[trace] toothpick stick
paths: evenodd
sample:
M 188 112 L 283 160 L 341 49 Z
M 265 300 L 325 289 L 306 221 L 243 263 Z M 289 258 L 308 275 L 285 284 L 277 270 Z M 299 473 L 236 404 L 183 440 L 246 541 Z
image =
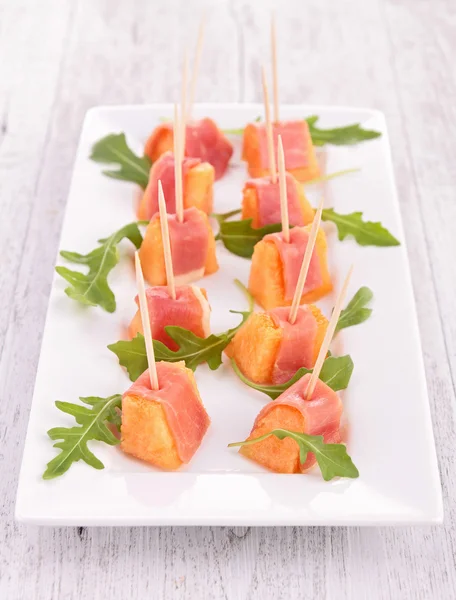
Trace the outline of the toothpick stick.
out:
M 277 174 L 276 161 L 274 149 L 273 131 L 270 113 L 270 102 L 264 66 L 262 68 L 262 78 L 263 96 L 265 113 L 266 131 L 267 137 L 268 159 L 272 182 L 276 184 L 277 178 Z
M 278 137 L 278 155 L 279 177 L 280 199 L 282 230 L 283 239 L 288 243 L 290 239 L 289 219 L 288 208 L 287 189 L 286 178 L 285 161 L 282 141 L 281 134 Z
M 180 160 L 182 161 L 185 155 L 186 132 L 187 112 L 187 103 L 186 98 L 187 90 L 188 68 L 188 57 L 187 52 L 185 49 L 183 60 L 182 78 L 181 101 L 180 116 L 181 120 L 180 127 L 180 153 L 181 151 Z
M 196 82 L 198 75 L 202 51 L 202 46 L 203 42 L 205 25 L 206 19 L 206 15 L 204 12 L 200 22 L 194 59 L 193 63 L 193 67 L 189 93 L 187 115 L 187 119 L 191 118 L 192 109 L 193 105 L 196 86 Z
M 167 284 L 169 293 L 172 299 L 176 299 L 175 283 L 173 270 L 171 250 L 169 231 L 166 205 L 161 180 L 158 180 L 158 199 L 161 231 L 164 255 Z
M 343 285 L 338 297 L 329 323 L 327 327 L 326 333 L 319 352 L 306 392 L 306 398 L 309 400 L 312 396 L 316 385 L 324 362 L 337 325 L 338 320 L 342 309 L 342 304 L 344 300 L 353 268 L 353 266 L 351 266 L 348 272 Z
M 181 151 L 180 146 L 181 138 L 179 118 L 177 103 L 174 106 L 174 124 L 173 131 L 174 161 L 175 189 L 175 202 L 177 219 L 179 222 L 183 222 L 183 200 L 182 167 Z
M 154 350 L 151 330 L 150 321 L 145 289 L 144 279 L 138 251 L 136 251 L 135 254 L 136 279 L 138 291 L 140 311 L 146 347 L 146 352 L 149 371 L 149 375 L 151 387 L 154 390 L 158 390 L 159 386 L 155 360 Z
M 313 252 L 320 225 L 322 212 L 324 203 L 324 196 L 322 196 L 317 210 L 314 217 L 302 263 L 289 315 L 289 321 L 291 324 L 295 323 L 300 303 L 301 298 L 304 288 Z
M 279 122 L 279 109 L 278 86 L 278 80 L 277 57 L 276 28 L 275 23 L 275 17 L 274 12 L 271 17 L 271 41 L 272 63 L 273 92 L 274 123 Z

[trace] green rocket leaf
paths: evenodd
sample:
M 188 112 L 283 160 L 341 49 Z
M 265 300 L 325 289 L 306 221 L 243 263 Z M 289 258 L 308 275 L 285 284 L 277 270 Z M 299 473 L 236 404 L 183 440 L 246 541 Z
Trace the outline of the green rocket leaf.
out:
M 361 124 L 357 123 L 342 127 L 327 129 L 319 129 L 316 125 L 319 117 L 314 115 L 306 118 L 314 146 L 322 146 L 326 144 L 339 145 L 353 145 L 365 141 L 380 137 L 382 133 L 372 130 L 367 130 L 362 128 Z
M 322 214 L 322 221 L 332 221 L 337 227 L 339 240 L 344 240 L 347 236 L 351 235 L 360 246 L 396 246 L 401 244 L 380 222 L 363 221 L 362 216 L 363 212 L 355 212 L 348 214 L 338 214 L 331 207 L 330 209 L 323 209 Z

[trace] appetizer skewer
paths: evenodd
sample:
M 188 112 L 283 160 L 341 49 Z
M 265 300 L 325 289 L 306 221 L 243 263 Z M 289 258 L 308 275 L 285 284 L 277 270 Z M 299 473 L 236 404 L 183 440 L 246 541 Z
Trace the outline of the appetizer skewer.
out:
M 252 218 L 252 227 L 258 228 L 280 222 L 279 184 L 277 179 L 276 158 L 274 148 L 278 140 L 278 136 L 273 134 L 273 126 L 271 121 L 269 95 L 264 68 L 262 67 L 262 82 L 265 113 L 265 134 L 268 170 L 264 173 L 250 173 L 254 178 L 247 181 L 243 190 L 242 219 Z M 314 212 L 303 191 L 303 187 L 290 173 L 286 173 L 287 204 L 290 216 L 290 224 L 294 226 L 306 225 L 312 221 Z
M 192 107 L 201 52 L 204 29 L 204 16 L 200 26 L 193 67 L 188 107 L 183 106 L 183 117 L 186 131 L 184 149 L 184 156 L 199 159 L 205 163 L 209 163 L 215 171 L 215 179 L 219 179 L 224 175 L 233 152 L 233 146 L 213 120 L 207 117 L 199 120 L 191 120 Z M 175 133 L 170 123 L 166 122 L 156 127 L 146 142 L 144 153 L 155 163 L 165 153 L 173 149 L 173 140 Z
M 279 136 L 279 178 L 281 182 L 280 189 L 280 209 L 283 231 L 266 235 L 255 245 L 252 259 L 249 282 L 249 290 L 260 305 L 266 310 L 281 306 L 287 306 L 291 304 L 295 293 L 301 266 L 313 226 L 295 227 L 289 230 L 287 183 L 285 170 L 281 136 Z M 325 233 L 319 227 L 316 232 L 315 251 L 311 256 L 306 278 L 305 285 L 299 298 L 299 304 L 314 302 L 331 291 L 332 286 L 327 263 L 327 245 Z M 321 217 L 321 211 L 318 221 Z
M 322 436 L 325 444 L 341 442 L 340 423 L 343 407 L 339 396 L 327 385 L 318 378 L 335 330 L 351 274 L 350 269 L 338 298 L 322 344 L 312 374 L 306 374 L 284 392 L 275 400 L 267 404 L 260 412 L 255 421 L 251 432 L 245 443 L 241 443 L 240 453 L 269 469 L 282 473 L 305 473 L 316 463 L 315 453 L 308 453 L 304 461 L 301 460 L 299 445 L 292 436 L 279 438 L 271 433 L 276 431 L 294 434 L 304 434 L 312 436 Z M 352 476 L 357 476 L 356 467 Z
M 279 384 L 290 380 L 300 367 L 312 368 L 316 362 L 328 325 L 327 319 L 315 305 L 300 306 L 300 302 L 310 266 L 316 240 L 318 236 L 322 207 L 322 201 L 313 221 L 306 249 L 303 256 L 291 307 L 276 307 L 265 312 L 253 313 L 237 333 L 226 351 L 229 357 L 233 358 L 241 372 L 254 383 Z
M 284 147 L 286 169 L 301 182 L 312 180 L 320 177 L 320 171 L 308 124 L 304 119 L 289 121 L 280 121 L 279 114 L 277 59 L 275 23 L 273 18 L 271 24 L 272 69 L 273 81 L 274 118 L 273 129 L 274 142 L 276 142 L 278 135 L 282 136 Z M 244 131 L 242 157 L 247 163 L 249 175 L 253 177 L 262 177 L 270 173 L 271 166 L 268 157 L 266 124 L 255 122 L 247 125 Z
M 149 314 L 139 256 L 137 252 L 135 256 L 140 310 L 143 323 L 149 367 L 125 393 L 122 398 L 121 450 L 162 469 L 176 470 L 184 463 L 188 463 L 198 448 L 210 424 L 210 420 L 201 400 L 192 371 L 182 362 L 177 363 L 155 362 L 152 337 L 149 320 Z
M 217 271 L 218 267 L 215 250 L 215 238 L 206 213 L 193 206 L 186 208 L 183 196 L 183 187 L 181 177 L 181 172 L 178 168 L 172 178 L 176 180 L 176 214 L 168 214 L 167 218 L 169 227 L 172 258 L 175 280 L 177 285 L 187 284 L 213 272 Z M 140 250 L 140 254 L 145 276 L 150 285 L 158 286 L 167 284 L 163 238 L 159 212 L 156 212 L 149 222 Z M 176 134 L 176 156 L 181 156 L 180 135 Z M 175 128 L 177 133 L 179 129 L 176 109 Z M 158 198 L 158 181 L 157 184 L 157 200 Z
M 147 304 L 151 323 L 151 330 L 153 338 L 164 343 L 170 350 L 176 350 L 179 346 L 166 332 L 165 327 L 170 325 L 183 327 L 200 337 L 207 337 L 210 333 L 210 307 L 205 290 L 194 285 L 184 285 L 176 286 L 173 268 L 170 239 L 164 194 L 160 180 L 158 184 L 159 192 L 159 212 L 167 286 L 159 286 L 149 287 L 146 291 Z M 141 313 L 139 309 L 129 325 L 129 334 L 132 339 L 139 333 L 144 333 L 142 323 Z

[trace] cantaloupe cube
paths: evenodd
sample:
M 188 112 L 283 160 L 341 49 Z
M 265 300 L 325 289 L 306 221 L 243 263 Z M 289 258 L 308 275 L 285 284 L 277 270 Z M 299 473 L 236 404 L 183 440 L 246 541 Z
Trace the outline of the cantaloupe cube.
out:
M 173 128 L 169 123 L 165 123 L 158 126 L 152 133 L 147 140 L 145 145 L 144 154 L 150 158 L 153 163 L 163 154 L 168 151 L 173 151 Z
M 300 461 L 298 444 L 291 437 L 280 440 L 275 436 L 270 436 L 264 440 L 250 446 L 242 446 L 239 451 L 243 455 L 267 468 L 276 472 L 292 474 L 300 472 Z M 248 440 L 257 438 L 275 429 L 279 428 L 297 432 L 304 432 L 305 420 L 301 412 L 295 408 L 284 405 L 278 405 L 269 412 L 254 428 L 249 436 Z
M 247 125 L 244 130 L 242 154 L 242 159 L 247 162 L 248 172 L 251 177 L 262 177 L 271 173 L 269 169 L 264 167 L 260 150 L 257 124 L 252 123 Z M 287 171 L 291 173 L 298 181 L 303 182 L 310 181 L 319 177 L 321 174 L 315 150 L 310 137 L 307 149 L 308 160 L 308 164 L 300 168 L 287 168 Z
M 177 469 L 183 464 L 178 454 L 175 441 L 167 422 L 165 413 L 161 403 L 153 400 L 128 393 L 123 396 L 122 403 L 121 449 L 127 453 L 162 469 L 171 470 Z M 202 403 L 193 373 L 190 369 L 186 368 L 184 362 L 175 363 L 175 367 L 184 371 L 195 391 L 197 399 Z
M 258 207 L 258 199 L 257 190 L 251 186 L 245 186 L 243 190 L 242 211 L 242 219 L 252 218 L 252 227 L 259 228 L 263 225 L 260 221 Z M 314 215 L 314 210 L 306 198 L 302 184 L 296 181 L 296 186 L 303 219 L 302 224 L 306 225 L 312 222 Z M 296 224 L 300 224 L 298 223 L 291 223 L 291 225 Z
M 265 238 L 256 244 L 252 258 L 249 282 L 249 291 L 263 308 L 267 310 L 280 306 L 287 306 L 291 305 L 292 300 L 285 298 L 285 285 L 282 261 L 278 248 L 272 240 Z M 327 244 L 325 232 L 321 228 L 317 235 L 314 251 L 318 254 L 322 276 L 322 284 L 316 288 L 302 295 L 300 304 L 304 304 L 314 302 L 331 292 L 332 285 L 327 262 Z M 307 225 L 304 229 L 309 233 L 312 225 Z
M 213 194 L 214 172 L 213 166 L 208 163 L 200 163 L 186 172 L 183 181 L 183 196 L 184 208 L 195 207 L 209 215 L 213 211 Z M 139 220 L 147 220 L 149 217 L 150 190 L 146 189 L 143 194 L 137 210 L 137 216 Z
M 143 242 L 140 247 L 139 254 L 143 270 L 144 276 L 150 285 L 158 286 L 167 284 L 162 237 L 161 232 L 160 219 L 159 215 L 155 215 L 151 220 L 146 230 Z M 216 256 L 216 244 L 214 235 L 208 219 L 205 213 L 201 213 L 206 222 L 208 230 L 208 247 L 204 275 L 212 274 L 218 270 L 218 264 Z
M 226 354 L 235 361 L 237 366 L 248 379 L 259 384 L 272 384 L 274 367 L 283 337 L 283 330 L 274 318 L 267 312 L 253 313 L 235 335 L 232 341 L 226 349 Z M 316 360 L 327 329 L 328 321 L 316 305 L 308 305 L 317 323 L 317 332 L 313 352 L 313 360 L 312 365 L 300 365 L 310 368 Z

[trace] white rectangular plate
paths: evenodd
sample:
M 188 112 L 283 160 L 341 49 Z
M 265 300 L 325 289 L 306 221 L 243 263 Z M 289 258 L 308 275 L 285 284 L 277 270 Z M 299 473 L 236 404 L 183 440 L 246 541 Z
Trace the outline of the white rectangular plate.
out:
M 369 220 L 381 221 L 403 244 L 392 248 L 360 247 L 353 241 L 338 242 L 335 230 L 329 227 L 330 266 L 337 290 L 350 264 L 355 266 L 348 297 L 364 284 L 374 291 L 373 315 L 366 323 L 341 332 L 337 351 L 351 354 L 356 366 L 348 389 L 342 396 L 348 428 L 348 450 L 360 472 L 359 479 L 324 482 L 318 471 L 305 476 L 272 474 L 227 447 L 228 442 L 246 439 L 257 413 L 269 398 L 241 384 L 226 363 L 214 373 L 204 365 L 196 370 L 197 383 L 213 424 L 191 463 L 180 472 L 161 472 L 128 457 L 119 450 L 93 441 L 90 446 L 106 467 L 98 472 L 80 461 L 63 476 L 50 482 L 40 479 L 46 464 L 56 453 L 45 432 L 51 427 L 73 425 L 72 418 L 55 409 L 54 400 L 77 402 L 79 396 L 106 396 L 125 391 L 131 383 L 106 345 L 118 340 L 136 309 L 134 275 L 130 259 L 125 257 L 109 278 L 117 299 L 117 311 L 111 315 L 99 308 L 80 306 L 64 294 L 65 282 L 56 276 L 53 282 L 20 477 L 16 509 L 17 520 L 49 525 L 360 525 L 441 522 L 442 501 L 413 295 L 384 117 L 379 111 L 319 106 L 283 106 L 283 118 L 300 118 L 312 114 L 320 115 L 320 127 L 342 126 L 356 121 L 383 133 L 382 138 L 350 147 L 328 147 L 326 173 L 357 166 L 362 171 L 330 181 L 325 190 L 328 205 L 343 213 L 360 209 Z M 92 143 L 108 133 L 124 131 L 131 146 L 140 153 L 149 133 L 162 117 L 171 117 L 171 105 L 94 108 L 87 113 L 77 154 L 60 248 L 85 252 L 95 247 L 95 242 L 135 218 L 133 207 L 134 186 L 102 176 L 100 166 L 88 160 Z M 212 328 L 215 333 L 237 324 L 239 316 L 228 312 L 230 308 L 244 310 L 245 300 L 233 283 L 235 276 L 247 283 L 250 261 L 231 255 L 219 244 L 220 271 L 202 281 L 212 305 Z M 240 138 L 235 139 L 236 149 L 232 167 L 215 188 L 215 212 L 222 212 L 239 207 L 246 170 L 240 159 Z M 261 105 L 197 105 L 194 116 L 212 116 L 223 129 L 241 127 L 263 113 Z M 328 315 L 333 299 L 329 298 L 322 305 Z M 123 253 L 131 252 L 125 244 Z

